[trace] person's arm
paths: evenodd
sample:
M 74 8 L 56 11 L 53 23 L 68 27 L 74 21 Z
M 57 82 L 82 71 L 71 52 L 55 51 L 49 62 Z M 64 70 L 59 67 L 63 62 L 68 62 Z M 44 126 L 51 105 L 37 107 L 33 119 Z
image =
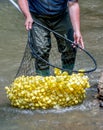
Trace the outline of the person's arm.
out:
M 33 20 L 29 10 L 28 1 L 26 0 L 18 0 L 18 2 L 19 6 L 25 17 L 26 18 L 25 23 L 26 30 L 28 30 L 32 28 L 32 26 Z
M 69 14 L 70 12 L 70 17 L 74 31 L 74 39 L 75 43 L 79 44 L 83 49 L 84 47 L 84 45 L 82 36 L 80 30 L 80 10 L 78 2 L 78 0 L 74 2 L 68 2 Z

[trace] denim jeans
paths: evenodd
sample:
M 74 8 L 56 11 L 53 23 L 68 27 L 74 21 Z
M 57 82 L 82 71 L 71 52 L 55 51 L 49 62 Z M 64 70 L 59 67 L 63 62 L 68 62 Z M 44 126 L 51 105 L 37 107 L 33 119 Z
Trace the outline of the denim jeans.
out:
M 59 15 L 53 16 L 42 16 L 32 13 L 31 13 L 34 20 L 34 23 L 31 32 L 32 30 L 32 39 L 34 46 L 33 44 L 34 49 L 38 55 L 44 59 L 45 60 L 49 62 L 49 55 L 51 48 L 51 38 L 50 31 L 42 27 L 35 24 L 35 21 L 38 22 L 47 27 L 64 36 L 73 41 L 73 31 L 71 23 L 69 16 L 67 12 L 64 13 Z M 71 73 L 74 67 L 75 60 L 76 54 L 76 49 L 71 46 L 66 40 L 62 39 L 55 34 L 54 35 L 55 37 L 57 42 L 58 50 L 61 54 L 62 67 L 67 70 L 68 70 L 69 73 Z M 49 65 L 44 62 L 41 60 L 37 58 L 35 60 L 35 66 L 37 74 L 45 76 L 48 75 L 46 76 L 50 75 L 49 69 Z

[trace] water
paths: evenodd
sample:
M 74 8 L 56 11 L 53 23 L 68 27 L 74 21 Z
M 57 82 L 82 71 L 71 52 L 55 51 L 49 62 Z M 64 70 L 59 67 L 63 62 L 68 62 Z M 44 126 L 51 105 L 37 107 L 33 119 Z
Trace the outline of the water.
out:
M 5 93 L 4 87 L 11 83 L 16 73 L 23 55 L 24 50 L 27 40 L 27 33 L 23 25 L 24 23 L 24 18 L 8 1 L 4 0 L 0 0 L 0 130 L 29 130 L 76 130 L 74 129 L 81 130 L 102 130 L 103 128 L 103 120 L 102 116 L 103 112 L 103 109 L 99 108 L 99 106 L 98 102 L 94 97 L 94 96 L 97 92 L 96 90 L 96 86 L 98 82 L 100 76 L 100 72 L 103 71 L 103 47 L 102 43 L 103 39 L 103 1 L 101 0 L 95 1 L 97 0 L 90 0 L 92 1 L 87 0 L 85 1 L 79 0 L 81 9 L 81 29 L 85 43 L 86 48 L 92 53 L 96 60 L 98 65 L 98 67 L 96 71 L 92 73 L 91 80 L 91 86 L 92 86 L 87 92 L 87 97 L 83 104 L 73 107 L 63 109 L 55 110 L 38 110 L 34 111 L 28 110 L 22 110 L 14 108 L 11 107 Z

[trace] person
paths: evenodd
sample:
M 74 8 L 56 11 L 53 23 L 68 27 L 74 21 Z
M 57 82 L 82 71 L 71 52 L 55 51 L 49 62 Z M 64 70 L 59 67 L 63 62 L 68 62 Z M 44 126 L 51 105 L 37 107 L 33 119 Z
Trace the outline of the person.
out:
M 31 30 L 33 35 L 33 39 L 31 40 L 35 40 L 35 44 L 34 47 L 38 55 L 47 61 L 49 61 L 49 53 L 51 49 L 51 40 L 50 31 L 46 30 L 46 29 L 41 27 L 36 24 L 35 25 L 35 21 L 40 23 L 45 26 L 70 39 L 83 48 L 84 48 L 84 44 L 82 36 L 80 30 L 80 9 L 78 0 L 18 0 L 18 2 L 19 6 L 25 17 L 25 26 L 27 31 L 30 30 Z M 58 50 L 61 54 L 62 67 L 67 70 L 71 74 L 74 67 L 76 54 L 76 47 L 72 47 L 72 46 L 67 44 L 65 40 L 58 38 L 58 36 L 54 34 L 55 37 L 57 41 L 58 49 Z M 36 58 L 35 63 L 36 73 L 39 75 L 46 76 L 50 75 L 49 65 L 48 65 L 39 59 Z

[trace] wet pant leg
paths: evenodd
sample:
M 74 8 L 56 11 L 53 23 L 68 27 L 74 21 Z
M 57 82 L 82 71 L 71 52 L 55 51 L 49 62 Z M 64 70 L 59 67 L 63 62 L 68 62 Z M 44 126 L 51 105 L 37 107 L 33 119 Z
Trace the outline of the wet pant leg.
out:
M 58 49 L 61 54 L 61 58 L 62 64 L 63 69 L 69 70 L 68 71 L 68 73 L 71 74 L 74 67 L 76 55 L 76 48 L 73 48 L 70 42 L 63 39 L 62 39 L 54 34 L 56 38 L 58 46 Z M 65 37 L 71 40 L 72 41 L 74 41 L 73 34 L 74 32 L 71 24 L 70 19 L 68 15 L 68 13 L 67 13 L 64 15 L 63 16 L 61 20 L 58 19 L 57 22 L 59 23 L 55 23 L 54 26 L 54 30 Z
M 41 27 L 34 23 L 31 32 L 32 30 L 32 35 L 33 47 L 37 55 L 41 57 L 43 59 L 49 62 L 49 54 L 51 47 L 51 41 L 50 32 L 47 30 Z M 47 64 L 37 57 L 35 59 L 35 65 L 36 73 L 39 75 L 44 76 L 48 76 L 50 75 L 49 66 L 48 64 Z M 40 24 L 40 21 L 39 22 Z

